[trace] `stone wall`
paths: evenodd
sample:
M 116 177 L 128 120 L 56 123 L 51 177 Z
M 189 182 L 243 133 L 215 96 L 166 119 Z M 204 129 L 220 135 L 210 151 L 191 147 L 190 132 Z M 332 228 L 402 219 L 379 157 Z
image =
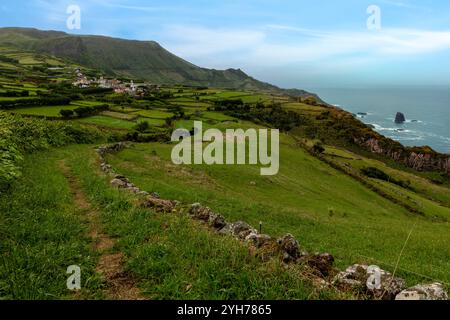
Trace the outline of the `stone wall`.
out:
M 407 289 L 405 281 L 382 269 L 375 269 L 367 265 L 359 264 L 352 265 L 343 272 L 334 267 L 334 257 L 328 253 L 309 253 L 303 250 L 299 242 L 293 235 L 289 234 L 276 238 L 266 234 L 261 234 L 253 227 L 244 221 L 228 222 L 225 217 L 209 208 L 198 203 L 187 205 L 183 204 L 176 200 L 161 199 L 156 192 L 151 193 L 139 189 L 126 177 L 115 172 L 112 166 L 106 163 L 105 154 L 119 152 L 128 146 L 124 143 L 117 143 L 97 148 L 101 160 L 100 169 L 111 177 L 110 183 L 113 187 L 125 190 L 139 196 L 138 205 L 162 213 L 186 212 L 193 219 L 207 226 L 219 235 L 233 237 L 245 243 L 254 249 L 255 254 L 263 261 L 270 259 L 277 258 L 285 265 L 294 264 L 299 264 L 310 270 L 310 278 L 317 285 L 321 287 L 332 287 L 342 291 L 348 291 L 360 294 L 373 299 L 396 300 L 448 300 L 448 294 L 441 283 L 421 284 Z M 379 280 L 374 279 L 378 274 Z

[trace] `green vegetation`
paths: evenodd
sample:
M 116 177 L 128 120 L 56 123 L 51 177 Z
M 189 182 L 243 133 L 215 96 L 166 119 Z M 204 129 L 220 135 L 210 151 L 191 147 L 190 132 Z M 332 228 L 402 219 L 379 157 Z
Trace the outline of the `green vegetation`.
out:
M 263 222 L 265 232 L 276 235 L 291 231 L 308 251 L 329 251 L 337 258 L 340 268 L 358 262 L 376 263 L 391 270 L 396 261 L 409 232 L 413 227 L 413 235 L 402 256 L 399 273 L 411 283 L 425 280 L 415 274 L 421 274 L 442 282 L 449 282 L 450 266 L 448 262 L 450 244 L 447 236 L 448 222 L 435 223 L 431 218 L 417 216 L 383 198 L 347 176 L 333 169 L 299 149 L 291 140 L 285 137 L 280 152 L 280 174 L 271 178 L 260 177 L 258 166 L 229 166 L 226 171 L 220 166 L 196 166 L 177 168 L 170 161 L 170 145 L 158 144 L 138 145 L 109 158 L 116 168 L 134 181 L 143 189 L 160 193 L 163 198 L 176 199 L 188 203 L 201 202 L 224 214 L 230 220 L 244 220 L 254 225 Z M 450 208 L 442 213 L 449 219 Z M 251 181 L 256 182 L 256 186 L 250 186 Z
M 50 147 L 58 147 L 73 143 L 90 143 L 102 139 L 102 134 L 97 129 L 84 127 L 74 123 L 55 121 L 49 122 L 44 120 L 23 118 L 19 116 L 14 116 L 0 111 L 0 149 L 1 153 L 0 162 L 0 190 L 8 185 L 16 178 L 20 175 L 20 162 L 23 158 L 24 154 L 48 149 Z
M 223 71 L 200 68 L 170 53 L 155 42 L 139 42 L 105 37 L 85 36 L 74 36 L 60 32 L 50 32 L 21 28 L 2 28 L 0 32 L 0 45 L 5 44 L 11 45 L 11 42 L 17 49 L 30 48 L 42 54 L 51 54 L 61 59 L 68 59 L 79 64 L 83 64 L 87 67 L 98 69 L 106 73 L 127 77 L 133 77 L 146 80 L 154 83 L 177 84 L 199 86 L 202 91 L 208 87 L 237 88 L 248 90 L 270 91 L 276 93 L 286 93 L 286 91 L 272 85 L 258 81 L 249 76 L 239 69 L 230 69 Z M 33 64 L 40 63 L 32 56 L 27 56 L 19 62 L 26 64 Z M 312 94 L 299 90 L 290 90 L 291 94 L 307 96 Z M 84 49 L 75 52 L 67 48 L 79 47 Z M 101 56 L 97 52 L 102 52 Z
M 149 118 L 161 119 L 165 119 L 173 116 L 173 114 L 166 111 L 160 110 L 142 110 L 132 113 L 134 114 Z
M 103 254 L 122 254 L 124 274 L 131 276 L 141 293 L 150 299 L 333 299 L 354 297 L 315 286 L 301 265 L 282 267 L 277 256 L 263 263 L 248 246 L 230 237 L 219 236 L 180 212 L 164 214 L 138 207 L 138 196 L 110 187 L 111 178 L 100 171 L 94 144 L 121 141 L 135 142 L 127 149 L 105 157 L 116 172 L 123 174 L 141 189 L 187 204 L 199 202 L 224 215 L 227 221 L 243 220 L 256 227 L 262 221 L 262 231 L 275 237 L 291 232 L 299 241 L 302 249 L 312 252 L 330 252 L 336 259 L 336 266 L 342 269 L 353 263 L 375 264 L 392 272 L 399 261 L 397 273 L 411 284 L 437 281 L 450 285 L 450 240 L 448 236 L 450 213 L 450 178 L 442 172 L 417 172 L 384 156 L 371 153 L 359 142 L 377 138 L 381 147 L 404 155 L 412 150 L 444 158 L 428 148 L 409 149 L 378 134 L 344 111 L 322 104 L 320 99 L 303 91 L 281 90 L 250 78 L 239 70 L 216 71 L 198 68 L 172 55 L 155 43 L 142 43 L 85 36 L 75 38 L 64 33 L 12 28 L 0 30 L 0 109 L 0 153 L 0 299 L 108 299 L 108 279 L 101 278 L 98 266 Z M 173 144 L 168 141 L 174 128 L 192 129 L 196 120 L 203 121 L 203 129 L 276 128 L 281 130 L 280 171 L 277 176 L 260 176 L 260 166 L 248 165 L 224 166 L 175 166 L 170 159 Z M 160 86 L 151 85 L 141 94 L 123 94 L 101 87 L 78 88 L 71 86 L 79 69 L 90 77 L 99 77 L 109 73 L 121 74 L 125 56 L 130 65 L 123 80 L 137 83 L 148 75 L 154 83 L 166 83 Z M 73 295 L 65 287 L 66 267 L 73 264 L 83 265 L 82 291 Z M 114 244 L 103 253 L 96 250 L 92 238 L 92 212 L 98 214 L 98 223 Z M 86 57 L 67 55 L 63 49 L 74 42 L 86 47 Z M 108 53 L 100 59 L 91 52 L 101 47 Z M 77 65 L 81 58 L 90 60 L 89 65 Z M 46 55 L 47 50 L 55 51 L 56 57 Z M 101 70 L 90 69 L 95 63 Z
M 83 220 L 83 211 L 74 206 L 67 179 L 62 175 L 57 162 L 58 159 L 54 152 L 50 151 L 27 157 L 23 165 L 23 177 L 13 183 L 9 192 L 0 196 L 0 266 L 0 299 L 24 299 L 28 300 L 41 299 L 67 299 L 74 298 L 73 294 L 66 289 L 66 268 L 71 265 L 82 265 L 82 295 L 86 298 L 98 298 L 102 296 L 99 290 L 101 284 L 100 279 L 95 272 L 96 257 L 90 249 L 90 240 L 87 236 L 86 226 Z
M 327 299 L 344 297 L 331 290 L 316 291 L 294 266 L 289 273 L 276 261 L 261 263 L 258 258 L 249 256 L 248 248 L 232 238 L 220 237 L 201 227 L 183 215 L 163 215 L 134 207 L 131 196 L 113 189 L 108 184 L 108 180 L 98 174 L 95 152 L 91 146 L 75 146 L 28 157 L 24 165 L 24 177 L 14 183 L 11 194 L 0 200 L 0 211 L 6 212 L 1 221 L 2 253 L 8 252 L 13 254 L 2 254 L 3 263 L 0 267 L 0 296 L 4 298 L 27 299 L 48 299 L 105 298 L 102 290 L 105 285 L 95 271 L 98 256 L 90 249 L 86 222 L 82 218 L 84 212 L 75 206 L 70 193 L 68 182 L 62 174 L 61 163 L 62 159 L 81 183 L 88 197 L 101 212 L 101 219 L 108 233 L 118 239 L 115 249 L 126 253 L 126 270 L 133 273 L 139 280 L 141 290 L 148 297 L 154 299 Z M 82 292 L 76 296 L 66 290 L 66 267 L 73 264 L 83 266 L 82 283 Z M 37 181 L 46 181 L 45 186 L 27 183 L 28 178 Z M 40 196 L 26 197 L 31 193 Z
M 97 115 L 98 116 L 94 116 L 79 120 L 82 123 L 91 124 L 108 127 L 112 128 L 125 129 L 130 129 L 134 127 L 135 123 L 125 120 L 118 119 L 107 116 Z

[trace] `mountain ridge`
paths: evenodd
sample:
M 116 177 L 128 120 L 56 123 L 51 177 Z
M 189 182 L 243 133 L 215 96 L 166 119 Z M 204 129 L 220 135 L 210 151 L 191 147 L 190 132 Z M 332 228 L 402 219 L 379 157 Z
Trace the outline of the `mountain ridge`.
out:
M 271 84 L 260 81 L 248 75 L 240 69 L 233 69 L 219 70 L 200 67 L 171 53 L 155 41 L 145 41 L 124 39 L 98 35 L 78 35 L 70 34 L 60 31 L 25 28 L 9 27 L 0 29 L 0 45 L 6 45 L 52 55 L 59 58 L 64 58 L 85 66 L 98 69 L 109 75 L 136 78 L 160 84 L 177 84 L 197 86 L 207 86 L 269 92 L 275 94 L 283 94 L 300 97 L 313 96 L 318 100 L 322 102 L 317 95 L 300 89 L 283 89 Z

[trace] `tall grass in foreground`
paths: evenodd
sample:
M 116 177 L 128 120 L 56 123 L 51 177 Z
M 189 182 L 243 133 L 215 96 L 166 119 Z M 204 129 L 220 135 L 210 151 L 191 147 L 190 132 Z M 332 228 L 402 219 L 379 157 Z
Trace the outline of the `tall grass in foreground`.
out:
M 412 228 L 413 232 L 401 257 L 396 274 L 406 280 L 410 286 L 419 283 L 439 281 L 448 284 L 450 280 L 450 242 L 448 222 L 435 221 L 429 217 L 416 216 L 372 191 L 352 178 L 334 169 L 297 147 L 281 136 L 280 153 L 280 173 L 273 177 L 262 177 L 259 173 L 259 166 L 244 165 L 236 166 L 210 166 L 206 165 L 176 166 L 170 161 L 171 145 L 158 143 L 138 144 L 117 154 L 108 156 L 108 160 L 118 172 L 126 175 L 139 187 L 150 192 L 157 191 L 163 198 L 180 200 L 185 203 L 199 202 L 221 213 L 230 221 L 244 220 L 254 226 L 263 221 L 263 232 L 276 236 L 290 232 L 298 239 L 303 249 L 312 252 L 328 252 L 335 256 L 337 268 L 344 269 L 355 263 L 375 264 L 392 272 L 399 258 L 400 252 Z M 449 208 L 441 207 L 442 213 L 450 217 Z M 426 200 L 417 192 L 416 197 L 422 202 Z
M 94 271 L 96 258 L 90 249 L 90 241 L 87 237 L 87 228 L 83 223 L 83 219 L 80 211 L 74 207 L 66 178 L 59 171 L 57 162 L 59 158 L 51 151 L 27 156 L 23 164 L 23 175 L 13 183 L 9 191 L 0 196 L 0 299 L 64 299 L 73 298 L 73 294 L 66 288 L 66 268 L 71 265 L 77 265 L 81 266 L 82 296 L 93 297 L 100 283 Z
M 222 237 L 199 225 L 184 215 L 174 214 L 157 214 L 148 210 L 139 209 L 133 206 L 131 195 L 109 188 L 108 179 L 92 172 L 98 171 L 94 151 L 72 147 L 70 164 L 81 180 L 93 202 L 100 208 L 106 231 L 117 238 L 117 248 L 125 253 L 127 258 L 126 268 L 139 278 L 142 291 L 154 299 L 330 299 L 339 297 L 335 292 L 315 289 L 301 273 L 301 269 L 293 267 L 287 271 L 277 260 L 265 263 L 250 255 L 248 247 L 229 237 Z

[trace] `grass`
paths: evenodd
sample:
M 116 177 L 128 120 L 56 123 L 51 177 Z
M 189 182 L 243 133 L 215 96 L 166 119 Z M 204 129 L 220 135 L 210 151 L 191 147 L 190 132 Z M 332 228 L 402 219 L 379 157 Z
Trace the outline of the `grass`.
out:
M 68 105 L 56 106 L 43 106 L 31 107 L 17 108 L 10 111 L 17 114 L 26 115 L 44 116 L 51 117 L 61 117 L 60 112 L 62 110 L 74 110 L 80 107 L 87 106 L 94 106 L 101 105 L 101 103 L 96 101 L 75 101 Z
M 202 117 L 207 119 L 211 119 L 221 121 L 227 121 L 236 120 L 235 118 L 222 114 L 224 113 L 209 111 L 207 111 L 202 113 Z
M 106 179 L 92 172 L 98 170 L 93 151 L 78 147 L 73 147 L 71 163 L 75 172 L 79 176 L 92 200 L 102 211 L 102 218 L 107 231 L 117 239 L 117 247 L 127 255 L 127 269 L 138 277 L 142 291 L 153 299 L 310 299 L 319 298 L 323 299 L 338 298 L 337 293 L 330 291 L 316 291 L 301 274 L 301 270 L 294 268 L 288 272 L 277 262 L 262 263 L 257 259 L 249 255 L 248 248 L 232 238 L 219 236 L 206 229 L 182 214 L 156 214 L 150 211 L 136 208 L 131 205 L 132 200 L 128 194 L 119 192 L 110 188 Z
M 164 119 L 172 117 L 174 115 L 171 113 L 166 111 L 155 109 L 151 110 L 141 110 L 133 113 L 133 114 L 149 118 L 162 119 Z
M 96 292 L 100 283 L 98 278 L 95 274 L 95 257 L 90 250 L 86 227 L 79 210 L 74 208 L 72 198 L 67 181 L 58 168 L 59 157 L 53 152 L 46 152 L 41 154 L 29 156 L 23 165 L 24 171 L 22 177 L 14 183 L 10 192 L 1 194 L 0 201 L 0 299 L 68 299 L 73 298 L 72 293 L 66 289 L 66 268 L 71 265 L 78 265 L 82 267 L 82 295 L 92 298 L 99 297 Z
M 98 116 L 94 116 L 77 120 L 83 123 L 92 124 L 106 127 L 122 129 L 130 129 L 136 125 L 136 123 L 129 121 L 115 118 L 107 116 L 97 115 Z
M 111 111 L 105 111 L 101 113 L 103 114 L 103 115 L 119 119 L 124 120 L 133 120 L 137 118 L 137 116 L 131 115 L 126 113 Z
M 392 271 L 408 233 L 414 228 L 413 233 L 400 262 L 400 275 L 406 278 L 410 284 L 434 279 L 448 284 L 450 280 L 450 241 L 447 222 L 437 222 L 410 214 L 407 210 L 383 198 L 346 175 L 335 170 L 296 147 L 288 138 L 284 136 L 280 152 L 280 173 L 273 177 L 261 177 L 257 166 L 209 166 L 203 165 L 177 167 L 170 162 L 171 146 L 155 143 L 140 145 L 109 158 L 117 169 L 131 178 L 139 186 L 150 191 L 156 191 L 166 198 L 175 199 L 188 203 L 201 202 L 224 214 L 230 220 L 244 220 L 254 225 L 263 222 L 264 231 L 274 235 L 280 235 L 287 232 L 293 233 L 305 249 L 312 251 L 329 252 L 336 256 L 338 265 L 342 268 L 357 262 L 375 263 Z M 149 156 L 156 152 L 157 156 Z
M 450 207 L 450 195 L 449 188 L 437 185 L 424 178 L 410 172 L 390 167 L 383 162 L 379 160 L 372 159 L 351 153 L 351 152 L 333 147 L 327 146 L 326 149 L 327 154 L 331 156 L 336 155 L 342 157 L 337 159 L 343 163 L 346 163 L 357 169 L 361 169 L 365 167 L 375 167 L 383 171 L 396 179 L 409 182 L 411 187 L 419 193 L 434 200 L 442 203 Z
M 97 257 L 91 250 L 83 213 L 75 207 L 67 180 L 61 173 L 59 162 L 63 159 L 80 182 L 89 200 L 99 210 L 105 231 L 116 240 L 115 250 L 121 250 L 125 256 L 125 269 L 134 275 L 142 292 L 152 299 L 332 299 L 345 297 L 331 290 L 317 290 L 306 279 L 300 267 L 291 267 L 288 271 L 276 260 L 264 263 L 250 255 L 247 247 L 233 238 L 218 236 L 183 214 L 159 214 L 133 206 L 134 201 L 131 195 L 109 187 L 109 179 L 99 173 L 97 156 L 92 146 L 76 145 L 27 157 L 24 166 L 24 177 L 14 183 L 12 191 L 0 198 L 1 259 L 0 270 L 0 299 L 75 299 L 79 298 L 102 299 L 103 284 L 95 271 Z M 66 289 L 66 267 L 73 264 L 79 265 L 82 269 L 82 293 L 74 295 Z
M 370 159 L 360 155 L 356 155 L 348 151 L 328 146 L 326 148 L 326 154 L 329 159 L 341 166 L 345 168 L 351 168 L 358 173 L 361 169 L 369 167 L 374 167 L 386 173 L 392 178 L 410 186 L 407 188 L 401 187 L 392 183 L 366 177 L 361 175 L 363 179 L 379 188 L 399 201 L 419 210 L 423 212 L 427 217 L 437 220 L 450 221 L 450 195 L 449 188 L 437 185 L 424 178 L 418 176 L 411 173 L 393 168 L 378 160 Z
M 24 99 L 30 99 L 34 97 L 0 97 L 0 100 L 11 101 L 11 100 Z
M 137 122 L 142 121 L 147 121 L 150 125 L 154 126 L 158 126 L 159 127 L 165 125 L 165 120 L 159 119 L 149 118 L 143 117 L 139 117 L 139 120 L 138 118 Z
M 53 106 L 46 106 L 32 107 L 18 108 L 11 111 L 14 113 L 24 115 L 49 116 L 47 117 L 61 117 L 60 112 L 62 109 L 69 110 L 73 110 L 80 107 L 79 105 L 69 104 L 71 105 Z
M 300 268 L 294 267 L 286 271 L 276 262 L 262 263 L 248 254 L 248 248 L 228 237 L 220 237 L 181 214 L 157 214 L 151 211 L 135 208 L 133 196 L 111 188 L 108 179 L 99 172 L 97 156 L 92 146 L 78 145 L 27 156 L 23 166 L 23 176 L 13 184 L 11 190 L 0 195 L 0 299 L 79 299 L 65 288 L 67 266 L 73 264 L 82 265 L 82 297 L 101 299 L 103 285 L 95 271 L 98 256 L 92 251 L 83 214 L 74 204 L 67 180 L 61 173 L 58 162 L 63 159 L 80 181 L 93 206 L 100 212 L 106 232 L 116 240 L 116 249 L 124 252 L 127 271 L 135 276 L 143 293 L 153 299 L 312 299 L 343 298 L 333 291 L 317 291 L 305 279 Z M 357 172 L 366 166 L 376 167 L 398 180 L 410 182 L 410 188 L 403 188 L 388 182 L 364 178 L 368 182 L 404 203 L 420 209 L 425 215 L 412 214 L 403 207 L 380 196 L 352 178 L 322 162 L 298 147 L 290 137 L 282 135 L 280 174 L 272 177 L 260 177 L 259 166 L 174 166 L 170 160 L 171 144 L 152 143 L 136 145 L 108 158 L 114 167 L 144 190 L 157 192 L 164 198 L 181 200 L 185 203 L 200 202 L 225 215 L 228 221 L 244 220 L 255 226 L 263 221 L 263 232 L 276 236 L 290 232 L 300 241 L 302 248 L 312 252 L 329 252 L 335 256 L 337 266 L 342 269 L 353 263 L 376 264 L 392 272 L 410 231 L 412 235 L 400 260 L 398 275 L 405 278 L 410 285 L 435 281 L 450 284 L 450 239 L 449 235 L 450 201 L 449 188 L 431 183 L 425 176 L 391 165 L 388 161 L 362 156 L 337 147 L 326 146 L 326 159 Z M 257 127 L 252 123 L 234 119 L 218 112 L 205 111 L 216 99 L 241 99 L 247 103 L 275 101 L 310 118 L 312 122 L 320 124 L 316 116 L 327 109 L 295 102 L 287 98 L 247 92 L 210 89 L 199 91 L 186 89 L 177 95 L 178 88 L 169 88 L 177 98 L 166 101 L 136 101 L 129 107 L 112 106 L 112 110 L 102 115 L 76 120 L 102 127 L 129 130 L 135 125 L 134 118 L 147 121 L 153 126 L 162 126 L 173 114 L 164 108 L 170 104 L 183 106 L 188 114 L 200 110 L 188 120 L 175 120 L 175 127 L 192 128 L 193 119 L 203 120 L 204 130 L 212 127 L 221 129 Z M 51 106 L 23 108 L 12 111 L 21 114 L 59 117 L 59 110 L 104 104 L 94 100 L 81 100 L 67 106 Z M 30 69 L 32 64 L 43 65 L 44 60 L 56 65 L 63 62 L 36 57 L 26 53 L 13 55 L 29 66 L 13 66 L 18 70 Z M 42 90 L 31 83 L 21 87 L 15 78 L 8 78 L 6 71 L 0 79 L 6 90 Z M 196 101 L 191 94 L 201 92 L 208 94 Z M 137 109 L 136 105 L 156 108 L 147 110 Z

